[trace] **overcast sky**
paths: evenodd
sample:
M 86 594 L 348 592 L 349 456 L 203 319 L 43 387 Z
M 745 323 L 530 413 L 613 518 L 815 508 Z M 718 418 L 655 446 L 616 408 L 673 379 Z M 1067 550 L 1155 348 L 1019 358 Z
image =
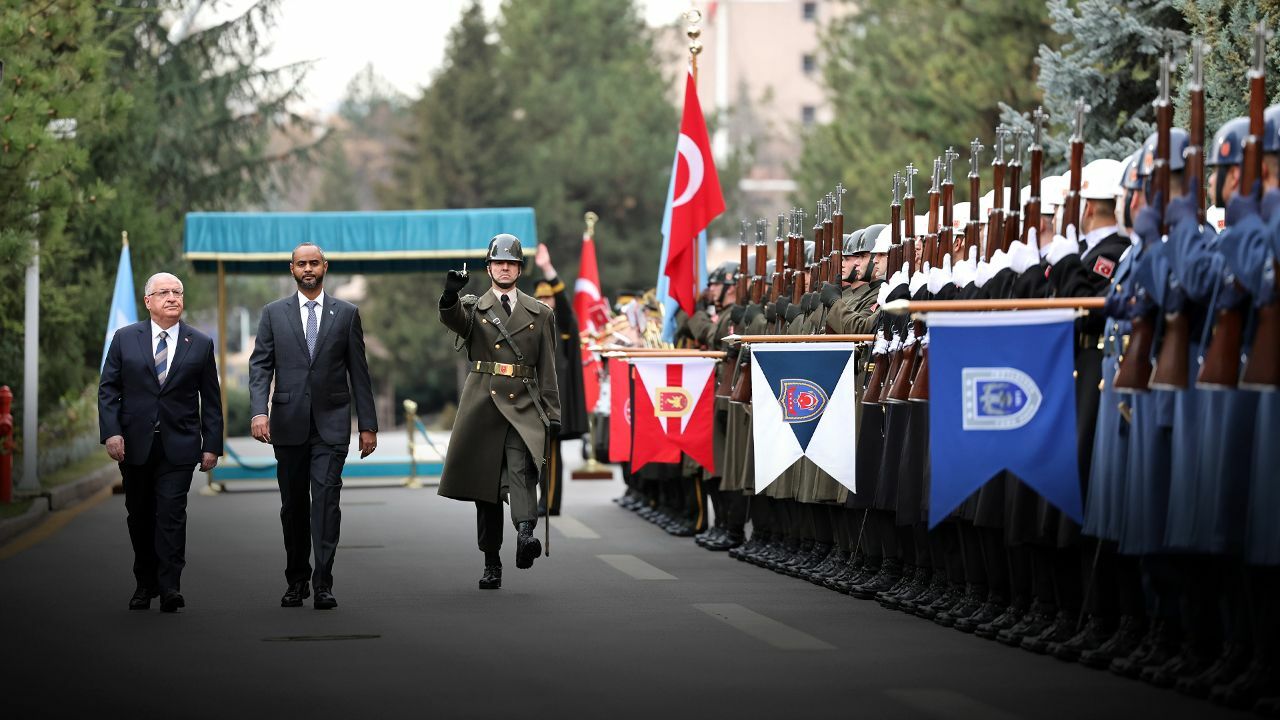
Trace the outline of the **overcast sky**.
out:
M 273 48 L 266 62 L 273 66 L 303 60 L 315 60 L 306 84 L 306 105 L 324 111 L 335 110 L 350 79 L 371 62 L 377 73 L 406 95 L 414 96 L 441 63 L 449 30 L 457 21 L 470 0 L 283 0 L 269 41 Z M 677 20 L 690 4 L 689 0 L 635 0 L 650 25 L 664 25 Z M 235 16 L 252 4 L 251 0 L 230 0 L 216 14 L 205 10 L 199 17 L 200 24 Z M 494 17 L 502 0 L 482 0 L 490 18 Z

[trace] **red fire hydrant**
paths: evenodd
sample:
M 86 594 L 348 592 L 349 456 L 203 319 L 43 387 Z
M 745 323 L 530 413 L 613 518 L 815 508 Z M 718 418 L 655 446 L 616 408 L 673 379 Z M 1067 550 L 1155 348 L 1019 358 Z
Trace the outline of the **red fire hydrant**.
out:
M 14 445 L 12 438 L 14 427 L 11 409 L 13 394 L 8 386 L 0 386 L 0 503 L 7 504 L 12 502 L 12 461 Z

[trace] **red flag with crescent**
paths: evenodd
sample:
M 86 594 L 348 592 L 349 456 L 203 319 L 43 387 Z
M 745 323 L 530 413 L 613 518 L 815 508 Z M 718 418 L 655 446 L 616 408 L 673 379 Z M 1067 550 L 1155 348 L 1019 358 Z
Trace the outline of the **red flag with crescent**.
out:
M 711 144 L 691 72 L 687 77 L 684 106 L 674 165 L 675 177 L 668 202 L 671 214 L 667 261 L 663 272 L 669 279 L 669 295 L 690 315 L 694 314 L 697 277 L 693 263 L 697 237 L 726 208 L 711 150 Z

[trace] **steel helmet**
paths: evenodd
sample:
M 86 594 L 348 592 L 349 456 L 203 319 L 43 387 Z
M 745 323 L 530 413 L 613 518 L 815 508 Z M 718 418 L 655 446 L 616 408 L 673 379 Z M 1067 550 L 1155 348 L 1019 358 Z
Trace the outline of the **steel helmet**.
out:
M 879 224 L 868 227 L 864 236 L 871 235 L 874 231 L 875 237 L 871 252 L 875 254 L 889 253 L 892 233 L 891 228 L 888 224 Z
M 523 263 L 523 253 L 520 241 L 516 236 L 506 233 L 501 233 L 493 237 L 489 242 L 485 260 L 486 265 L 494 261 L 510 261 Z

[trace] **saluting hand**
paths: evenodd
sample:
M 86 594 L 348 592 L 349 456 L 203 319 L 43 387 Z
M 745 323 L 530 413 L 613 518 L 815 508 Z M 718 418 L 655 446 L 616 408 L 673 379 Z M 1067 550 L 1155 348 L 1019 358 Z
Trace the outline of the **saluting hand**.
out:
M 469 275 L 466 271 L 454 270 L 450 269 L 447 273 L 445 284 L 445 292 L 449 295 L 456 295 L 469 283 Z

